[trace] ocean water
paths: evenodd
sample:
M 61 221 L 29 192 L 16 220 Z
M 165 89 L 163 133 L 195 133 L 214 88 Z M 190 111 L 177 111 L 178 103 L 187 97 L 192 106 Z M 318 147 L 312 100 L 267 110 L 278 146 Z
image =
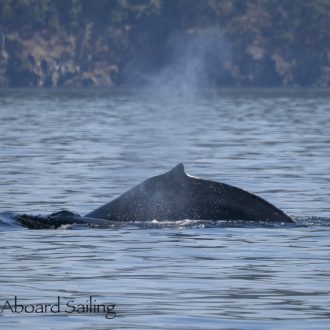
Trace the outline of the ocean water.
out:
M 69 90 L 1 89 L 0 94 L 0 272 L 0 328 L 9 329 L 155 329 L 328 329 L 330 318 L 330 210 L 329 197 L 330 175 L 330 95 L 328 90 L 306 89 L 301 90 L 229 89 L 199 93 L 170 94 L 152 90 Z M 64 209 L 84 214 L 109 201 L 145 179 L 169 170 L 181 161 L 189 174 L 211 180 L 229 183 L 262 196 L 293 217 L 297 225 L 259 226 L 221 223 L 213 227 L 187 220 L 166 224 L 152 223 L 143 227 L 130 224 L 113 230 L 92 229 L 76 226 L 50 230 L 32 231 L 14 224 L 11 217 L 12 213 L 46 214 Z M 109 307 L 109 314 L 102 307 Z M 20 305 L 26 308 L 20 313 Z

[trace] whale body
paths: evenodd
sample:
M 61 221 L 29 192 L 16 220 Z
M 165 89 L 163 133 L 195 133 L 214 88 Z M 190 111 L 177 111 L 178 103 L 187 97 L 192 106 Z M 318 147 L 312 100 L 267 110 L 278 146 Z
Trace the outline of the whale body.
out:
M 292 219 L 282 211 L 267 201 L 255 195 L 236 187 L 226 184 L 197 178 L 186 174 L 184 170 L 184 165 L 181 163 L 167 173 L 150 178 L 134 187 L 117 198 L 87 214 L 86 217 L 114 221 L 125 221 L 176 220 L 186 219 L 207 220 L 232 220 L 255 221 L 278 222 L 293 223 Z
M 154 220 L 165 221 L 190 219 L 191 220 L 222 220 L 259 221 L 266 223 L 295 223 L 292 219 L 282 211 L 262 198 L 236 187 L 223 183 L 205 180 L 187 175 L 184 170 L 184 165 L 180 163 L 167 173 L 150 178 L 139 184 L 115 199 L 83 216 L 69 211 L 64 210 L 46 216 L 40 215 L 31 215 L 23 214 L 15 216 L 15 220 L 20 224 L 30 229 L 42 229 L 57 228 L 64 225 L 74 225 L 95 226 L 101 228 L 117 228 L 126 222 L 135 221 L 145 222 Z

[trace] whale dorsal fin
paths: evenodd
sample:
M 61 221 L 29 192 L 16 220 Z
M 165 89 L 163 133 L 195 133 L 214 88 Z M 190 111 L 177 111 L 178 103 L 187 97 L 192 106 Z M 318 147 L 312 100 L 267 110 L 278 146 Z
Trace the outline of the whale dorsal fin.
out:
M 177 176 L 179 175 L 183 175 L 185 174 L 184 169 L 184 164 L 182 163 L 180 163 L 177 165 L 172 169 L 167 173 L 169 174 Z

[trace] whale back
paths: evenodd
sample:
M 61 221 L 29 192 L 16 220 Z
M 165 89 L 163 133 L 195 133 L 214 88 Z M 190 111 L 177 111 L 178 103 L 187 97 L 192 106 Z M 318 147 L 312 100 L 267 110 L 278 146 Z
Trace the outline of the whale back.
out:
M 189 176 L 185 173 L 183 164 L 181 163 L 167 173 L 153 177 L 139 184 L 112 201 L 98 208 L 86 215 L 88 217 L 116 221 L 137 221 L 195 219 L 198 220 L 236 220 L 282 222 L 293 222 L 290 217 L 270 203 L 255 195 L 236 187 L 221 183 L 201 179 Z
M 139 220 L 151 220 L 180 219 L 187 207 L 187 199 L 184 195 L 180 197 L 181 193 L 187 191 L 187 179 L 184 171 L 183 164 L 179 164 L 170 171 L 164 174 L 150 178 L 134 187 L 117 198 L 86 215 L 92 217 L 122 221 Z

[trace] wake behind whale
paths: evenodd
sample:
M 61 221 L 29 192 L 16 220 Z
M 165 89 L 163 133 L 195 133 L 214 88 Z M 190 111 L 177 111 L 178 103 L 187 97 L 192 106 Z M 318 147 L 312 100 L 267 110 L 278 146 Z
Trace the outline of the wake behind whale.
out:
M 205 225 L 210 226 L 224 222 L 237 224 L 244 223 L 285 224 L 294 224 L 293 220 L 285 213 L 267 201 L 242 189 L 222 183 L 197 178 L 186 174 L 182 162 L 168 172 L 148 179 L 134 187 L 117 198 L 83 216 L 69 211 L 61 211 L 47 216 L 19 214 L 14 216 L 16 223 L 31 229 L 40 229 L 57 228 L 63 226 L 89 226 L 101 228 L 119 228 L 128 224 L 141 224 L 154 226 L 165 227 L 169 224 L 181 226 L 190 225 Z

